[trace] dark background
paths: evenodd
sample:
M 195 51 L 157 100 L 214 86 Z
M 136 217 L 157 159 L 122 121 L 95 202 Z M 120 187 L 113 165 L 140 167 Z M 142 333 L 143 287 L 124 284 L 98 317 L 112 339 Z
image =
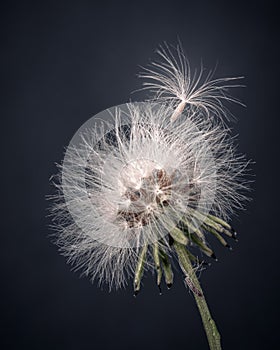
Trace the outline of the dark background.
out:
M 213 68 L 218 61 L 216 77 L 244 75 L 247 88 L 236 91 L 235 95 L 241 98 L 248 107 L 231 106 L 231 110 L 238 116 L 239 122 L 231 125 L 235 134 L 239 134 L 239 150 L 257 163 L 252 166 L 256 178 L 251 195 L 253 199 L 233 222 L 239 233 L 239 242 L 232 253 L 213 243 L 219 261 L 202 273 L 201 279 L 211 310 L 221 332 L 224 349 L 276 349 L 279 342 L 278 318 L 279 276 L 278 182 L 279 144 L 279 94 L 278 77 L 279 56 L 277 48 L 279 37 L 277 32 L 279 16 L 272 2 L 204 2 L 198 1 L 102 2 L 98 4 L 91 1 L 69 2 L 11 1 L 1 5 L 1 98 L 2 201 L 1 240 L 1 349 L 135 349 L 207 349 L 207 342 L 193 298 L 184 286 L 180 274 L 176 274 L 174 287 L 159 297 L 152 275 L 145 276 L 143 289 L 137 298 L 132 297 L 132 288 L 109 293 L 73 272 L 50 241 L 45 196 L 53 191 L 48 178 L 56 172 L 55 162 L 61 162 L 64 149 L 77 129 L 93 115 L 109 107 L 133 100 L 143 100 L 144 93 L 129 95 L 141 85 L 136 76 L 140 65 L 146 65 L 153 56 L 154 49 L 164 41 L 176 44 L 178 35 L 193 66 L 198 66 L 202 57 L 206 68 Z

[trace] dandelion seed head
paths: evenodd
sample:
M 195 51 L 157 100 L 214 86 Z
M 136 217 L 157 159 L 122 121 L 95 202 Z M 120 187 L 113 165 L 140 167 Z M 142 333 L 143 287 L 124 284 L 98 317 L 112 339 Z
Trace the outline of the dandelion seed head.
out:
M 112 108 L 102 112 L 87 121 L 76 133 L 67 148 L 56 183 L 57 190 L 52 211 L 56 233 L 56 243 L 72 265 L 90 278 L 117 288 L 125 285 L 129 277 L 134 274 L 142 247 L 157 243 L 162 251 L 169 255 L 168 233 L 178 226 L 184 217 L 189 223 L 189 233 L 196 232 L 205 244 L 204 233 L 197 233 L 204 221 L 192 215 L 194 209 L 206 217 L 209 212 L 221 218 L 227 219 L 236 209 L 241 207 L 246 197 L 243 193 L 247 186 L 243 176 L 246 166 L 243 156 L 238 155 L 228 129 L 208 116 L 221 115 L 224 111 L 220 102 L 224 98 L 225 85 L 220 86 L 220 81 L 208 80 L 199 88 L 200 74 L 197 82 L 191 82 L 189 67 L 180 50 L 177 59 L 168 51 L 161 50 L 162 64 L 153 64 L 161 73 L 151 70 L 141 76 L 154 81 L 145 86 L 157 91 L 156 100 L 138 103 L 130 103 Z M 154 268 L 151 253 L 148 249 L 145 269 Z M 176 99 L 188 103 L 189 108 L 176 108 Z

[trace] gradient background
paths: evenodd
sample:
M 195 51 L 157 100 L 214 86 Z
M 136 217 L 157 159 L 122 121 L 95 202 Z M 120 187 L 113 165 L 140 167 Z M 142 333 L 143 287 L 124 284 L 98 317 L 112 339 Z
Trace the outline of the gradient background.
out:
M 77 129 L 93 115 L 109 107 L 133 100 L 142 100 L 146 94 L 129 94 L 141 86 L 136 76 L 140 65 L 146 65 L 153 56 L 153 50 L 162 42 L 176 43 L 178 35 L 193 66 L 199 66 L 201 57 L 206 68 L 213 68 L 218 61 L 216 77 L 239 75 L 245 75 L 247 88 L 235 92 L 247 105 L 246 110 L 236 105 L 230 108 L 239 118 L 238 123 L 232 125 L 235 134 L 239 134 L 239 150 L 257 163 L 252 168 L 257 177 L 252 195 L 254 199 L 233 223 L 239 233 L 239 242 L 232 253 L 213 243 L 219 261 L 201 274 L 201 279 L 211 310 L 221 332 L 224 349 L 276 349 L 279 342 L 278 300 L 279 294 L 279 241 L 278 208 L 279 118 L 278 114 L 279 88 L 277 84 L 279 60 L 277 24 L 279 17 L 271 2 L 209 2 L 195 1 L 103 2 L 97 5 L 92 1 L 11 2 L 1 6 L 1 96 L 2 190 L 1 253 L 1 349 L 113 349 L 117 350 L 160 349 L 207 349 L 207 342 L 193 298 L 183 285 L 181 274 L 176 274 L 174 287 L 159 297 L 152 275 L 145 276 L 143 289 L 137 298 L 133 298 L 131 285 L 125 290 L 108 293 L 72 271 L 50 241 L 45 196 L 53 191 L 49 183 L 49 177 L 56 172 L 55 162 L 61 162 L 64 149 Z

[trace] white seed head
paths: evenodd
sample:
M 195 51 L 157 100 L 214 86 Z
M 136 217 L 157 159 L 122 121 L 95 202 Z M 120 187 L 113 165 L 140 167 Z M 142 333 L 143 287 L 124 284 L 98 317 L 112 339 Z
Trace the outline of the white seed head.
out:
M 180 50 L 178 62 L 170 52 L 162 50 L 160 54 L 164 61 L 161 65 L 154 63 L 155 67 L 161 69 L 161 73 L 149 70 L 150 74 L 141 76 L 154 79 L 158 83 L 147 83 L 146 86 L 156 89 L 158 103 L 152 102 L 132 103 L 109 109 L 92 118 L 78 130 L 67 149 L 56 186 L 58 190 L 53 211 L 56 233 L 56 242 L 72 264 L 93 279 L 98 279 L 100 283 L 107 282 L 110 288 L 123 286 L 130 275 L 134 273 L 141 247 L 158 242 L 163 250 L 167 249 L 167 234 L 185 217 L 191 222 L 194 230 L 204 222 L 193 218 L 192 210 L 197 209 L 206 216 L 209 212 L 222 218 L 227 218 L 235 209 L 242 206 L 246 184 L 242 178 L 246 164 L 241 156 L 237 155 L 231 138 L 227 129 L 206 116 L 212 113 L 222 115 L 224 111 L 220 103 L 224 95 L 224 86 L 219 85 L 222 81 L 208 80 L 199 88 L 197 81 L 191 81 L 189 68 Z M 174 98 L 185 102 L 192 108 L 187 108 L 174 117 Z M 146 267 L 153 266 L 148 255 Z

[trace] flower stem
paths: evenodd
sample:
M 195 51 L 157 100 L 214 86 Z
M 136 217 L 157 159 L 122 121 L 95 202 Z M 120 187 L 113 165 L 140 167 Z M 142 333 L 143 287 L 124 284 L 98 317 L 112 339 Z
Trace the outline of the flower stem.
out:
M 175 241 L 174 244 L 174 248 L 177 254 L 180 265 L 184 273 L 191 281 L 194 287 L 192 290 L 200 313 L 206 334 L 208 339 L 209 347 L 212 350 L 222 350 L 221 346 L 220 335 L 217 328 L 215 323 L 211 316 L 210 312 L 207 305 L 206 300 L 201 289 L 199 282 L 192 265 L 187 253 L 185 246 Z

